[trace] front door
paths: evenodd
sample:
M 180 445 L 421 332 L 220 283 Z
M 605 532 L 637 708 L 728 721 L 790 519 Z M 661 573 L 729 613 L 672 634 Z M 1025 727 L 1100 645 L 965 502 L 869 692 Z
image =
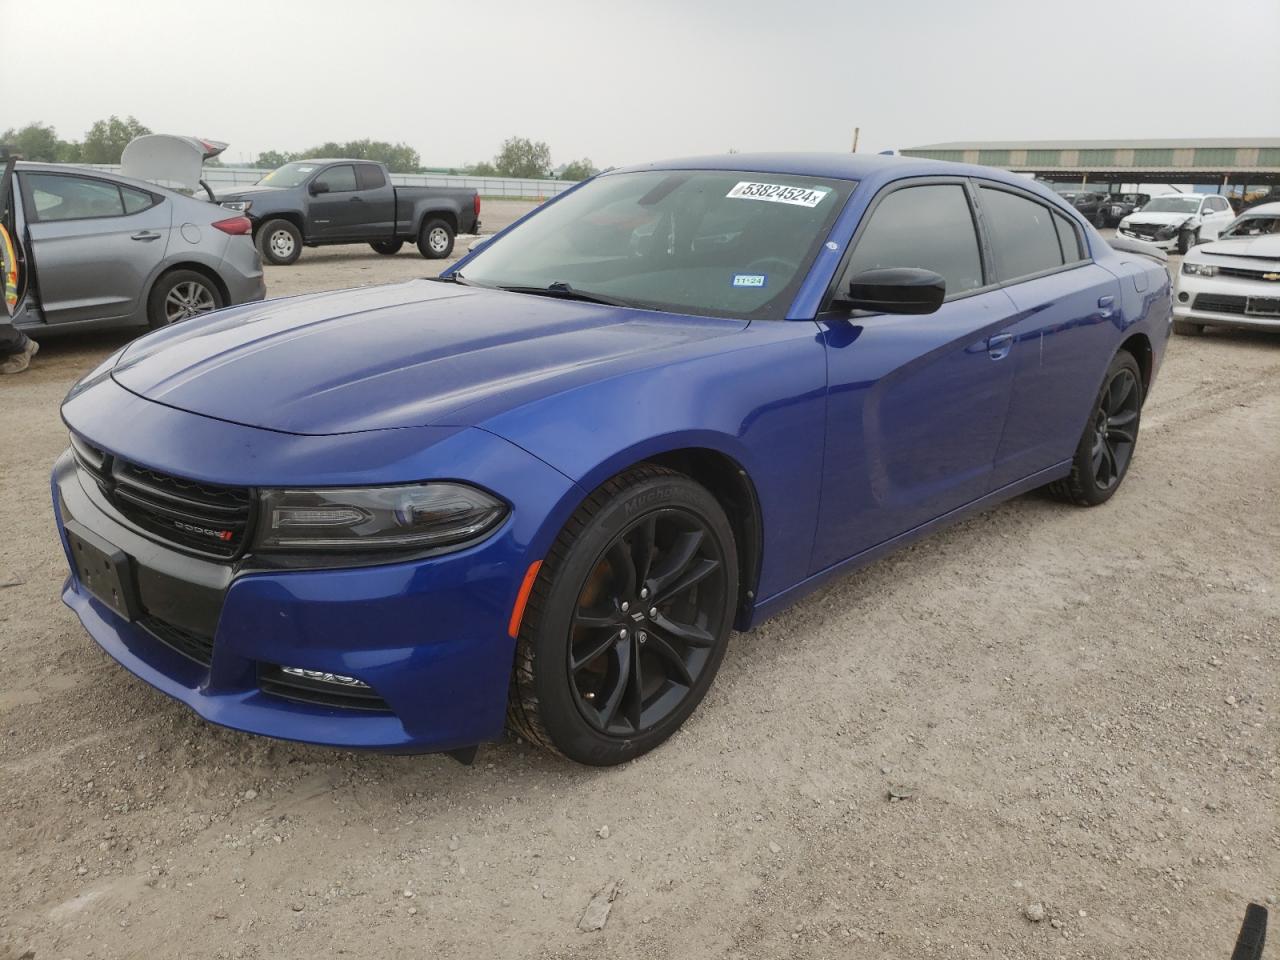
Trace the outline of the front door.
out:
M 328 242 L 350 239 L 355 231 L 353 225 L 361 221 L 363 204 L 360 200 L 354 165 L 350 164 L 339 164 L 328 167 L 315 176 L 309 187 L 308 222 L 307 239 Z
M 170 235 L 172 206 L 160 195 L 93 176 L 19 171 L 37 292 L 45 322 L 51 325 L 81 321 L 123 319 L 139 314 L 148 281 L 164 258 Z
M 815 572 L 881 544 L 977 499 L 988 491 L 993 460 L 1002 434 L 1011 388 L 1016 342 L 1005 332 L 1014 311 L 1007 294 L 991 286 L 975 228 L 971 191 L 962 179 L 933 179 L 890 186 L 874 203 L 858 236 L 840 285 L 861 271 L 882 267 L 920 267 L 939 273 L 947 282 L 947 299 L 936 313 L 924 316 L 827 312 L 819 317 L 828 353 L 827 437 L 820 516 L 811 571 Z

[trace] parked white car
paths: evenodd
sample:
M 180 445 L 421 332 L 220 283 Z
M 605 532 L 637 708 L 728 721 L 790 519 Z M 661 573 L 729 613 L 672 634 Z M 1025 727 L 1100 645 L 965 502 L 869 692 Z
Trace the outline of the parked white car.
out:
M 1165 250 L 1176 250 L 1184 254 L 1196 244 L 1215 239 L 1236 217 L 1224 196 L 1172 193 L 1154 197 L 1138 211 L 1125 217 L 1118 225 L 1118 232 L 1122 235 L 1152 243 Z
M 1174 312 L 1174 332 L 1186 335 L 1200 334 L 1206 325 L 1280 330 L 1280 202 L 1259 205 L 1247 211 L 1225 229 L 1217 241 L 1195 247 L 1184 257 L 1176 285 Z

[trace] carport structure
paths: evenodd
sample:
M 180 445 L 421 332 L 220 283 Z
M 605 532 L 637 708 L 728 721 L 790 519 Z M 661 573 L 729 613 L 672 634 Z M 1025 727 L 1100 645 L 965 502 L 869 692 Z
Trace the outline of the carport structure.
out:
M 1104 186 L 1137 183 L 1167 183 L 1210 185 L 1246 194 L 1253 187 L 1280 185 L 1280 138 L 1241 137 L 1237 138 L 1068 141 L 974 142 L 939 143 L 901 150 L 905 156 L 983 164 L 1034 175 L 1045 181 Z

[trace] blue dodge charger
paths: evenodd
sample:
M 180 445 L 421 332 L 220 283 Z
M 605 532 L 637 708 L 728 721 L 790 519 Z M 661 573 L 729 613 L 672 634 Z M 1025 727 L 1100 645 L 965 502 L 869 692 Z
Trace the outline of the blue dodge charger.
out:
M 575 761 L 606 766 L 640 755 L 673 734 L 708 692 L 734 628 L 745 631 L 826 581 L 974 511 L 1041 486 L 1068 503 L 1097 506 L 1115 494 L 1133 460 L 1142 408 L 1163 355 L 1171 324 L 1170 278 L 1157 258 L 1113 248 L 1073 209 L 1034 182 L 990 168 L 891 157 L 774 154 L 685 159 L 612 171 L 577 186 L 475 250 L 440 277 L 231 308 L 150 334 L 118 352 L 73 388 L 62 408 L 72 444 L 53 469 L 52 494 L 70 573 L 62 595 L 98 644 L 127 669 L 214 723 L 260 734 L 340 747 L 469 755 L 508 728 Z

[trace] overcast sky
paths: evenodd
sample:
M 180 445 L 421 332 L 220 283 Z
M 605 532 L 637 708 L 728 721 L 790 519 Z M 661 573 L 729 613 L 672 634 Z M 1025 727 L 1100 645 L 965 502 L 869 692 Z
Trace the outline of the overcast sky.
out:
M 364 138 L 409 142 L 429 167 L 491 159 L 503 139 L 514 134 L 547 141 L 557 164 L 586 155 L 599 166 L 726 150 L 849 150 L 853 127 L 862 127 L 861 149 L 873 151 L 947 140 L 1247 136 L 1280 136 L 1280 0 L 1077 0 L 1069 4 L 1024 0 L 790 0 L 770 3 L 717 0 L 479 2 L 419 0 L 223 0 L 197 4 L 183 0 L 0 0 L 0 129 L 34 120 L 53 124 L 64 139 L 78 139 L 98 117 L 132 114 L 155 131 L 229 140 L 228 162 L 247 161 L 264 149 L 299 150 L 322 142 Z

